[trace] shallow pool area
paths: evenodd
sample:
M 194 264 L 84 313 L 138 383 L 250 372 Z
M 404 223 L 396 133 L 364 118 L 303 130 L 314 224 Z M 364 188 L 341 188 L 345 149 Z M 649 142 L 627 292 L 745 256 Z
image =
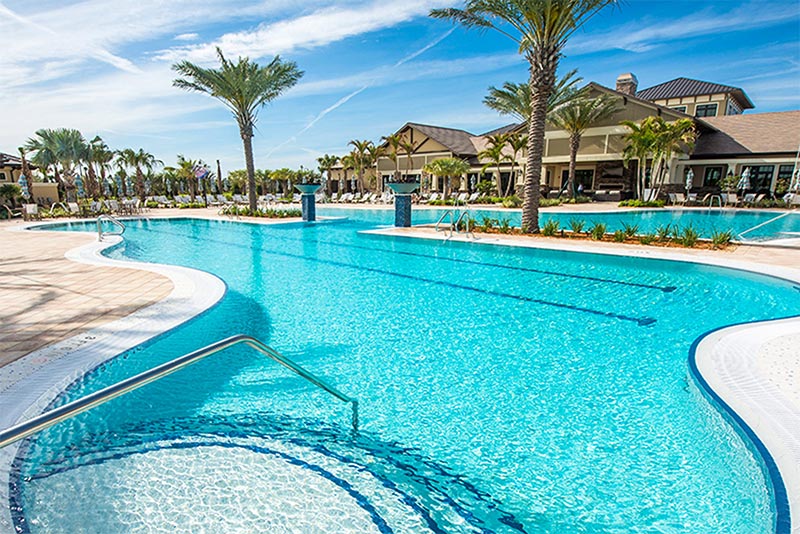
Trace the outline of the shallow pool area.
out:
M 77 381 L 57 402 L 66 402 L 227 336 L 243 333 L 259 338 L 361 402 L 360 434 L 350 433 L 348 408 L 250 349 L 235 348 L 46 431 L 26 443 L 18 457 L 13 491 L 14 519 L 21 532 L 74 532 L 91 523 L 90 532 L 172 532 L 184 525 L 194 532 L 249 532 L 254 524 L 305 532 L 692 532 L 768 533 L 773 530 L 775 512 L 769 479 L 757 454 L 696 389 L 688 373 L 687 357 L 693 341 L 705 332 L 724 325 L 800 314 L 799 290 L 790 283 L 760 275 L 688 263 L 384 237 L 359 233 L 391 222 L 391 211 L 353 210 L 344 219 L 311 224 L 264 225 L 193 219 L 129 221 L 124 241 L 105 253 L 112 258 L 187 266 L 214 273 L 229 289 L 218 305 L 196 319 L 114 359 Z M 659 226 L 673 211 L 618 214 Z M 437 210 L 415 212 L 415 223 L 435 221 Z M 70 223 L 59 229 L 93 231 L 92 224 Z M 319 208 L 320 214 L 343 215 L 343 210 Z M 568 222 L 576 214 L 556 214 Z

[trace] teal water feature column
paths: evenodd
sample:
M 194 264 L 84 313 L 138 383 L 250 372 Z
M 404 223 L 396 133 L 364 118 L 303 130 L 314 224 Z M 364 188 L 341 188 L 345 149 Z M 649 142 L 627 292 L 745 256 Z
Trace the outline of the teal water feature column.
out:
M 321 188 L 321 184 L 295 184 L 295 188 L 301 192 L 302 221 L 315 221 L 316 217 L 315 206 L 315 193 Z
M 386 185 L 395 192 L 395 227 L 411 227 L 411 208 L 412 206 L 411 195 L 419 185 L 416 183 L 389 183 Z

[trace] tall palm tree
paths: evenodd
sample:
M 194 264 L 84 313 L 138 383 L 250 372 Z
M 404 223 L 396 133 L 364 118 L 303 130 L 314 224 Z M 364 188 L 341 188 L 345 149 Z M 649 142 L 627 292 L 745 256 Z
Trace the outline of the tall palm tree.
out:
M 377 166 L 379 159 L 385 155 L 385 148 L 381 145 L 377 145 L 371 142 L 367 150 L 367 161 L 369 168 L 374 168 L 375 181 L 376 185 L 376 190 L 379 194 L 383 192 L 383 181 Z
M 368 140 L 352 140 L 347 144 L 353 146 L 352 153 L 354 157 L 354 163 L 357 176 L 358 191 L 363 193 L 364 185 L 364 169 L 369 166 L 369 149 L 372 144 L 372 142 Z
M 490 86 L 483 102 L 486 106 L 504 115 L 509 115 L 526 124 L 531 117 L 531 93 L 528 83 L 505 82 L 501 88 Z M 578 85 L 583 82 L 583 78 L 577 76 L 577 69 L 573 69 L 557 81 L 548 100 L 548 114 L 576 97 L 579 93 Z
M 303 74 L 294 62 L 281 60 L 279 56 L 275 56 L 272 61 L 263 67 L 247 58 L 239 58 L 236 63 L 226 59 L 218 47 L 217 54 L 221 65 L 220 69 L 204 68 L 183 60 L 171 67 L 184 77 L 173 80 L 173 85 L 186 90 L 204 93 L 217 99 L 224 103 L 236 118 L 244 148 L 248 181 L 249 205 L 251 211 L 255 212 L 257 205 L 257 197 L 255 183 L 255 168 L 252 144 L 253 133 L 259 111 L 262 107 L 296 84 Z
M 436 176 L 445 180 L 443 191 L 446 198 L 450 193 L 451 185 L 451 179 L 460 177 L 469 171 L 470 167 L 469 163 L 461 159 L 449 157 L 434 160 L 423 167 L 424 171 L 432 175 Z
M 163 162 L 155 158 L 155 156 L 145 151 L 141 148 L 135 151 L 129 148 L 121 151 L 120 156 L 127 166 L 135 170 L 136 178 L 136 192 L 142 202 L 145 202 L 145 197 L 144 170 L 151 171 L 158 165 L 163 165 Z M 194 201 L 194 193 L 195 189 L 192 186 L 192 201 Z M 178 155 L 179 163 L 183 160 L 183 156 Z M 191 184 L 194 180 L 189 180 Z M 196 162 L 191 162 L 196 165 Z
M 453 20 L 469 28 L 493 29 L 510 38 L 518 45 L 518 50 L 528 61 L 530 74 L 529 85 L 531 96 L 531 117 L 528 123 L 527 163 L 522 216 L 522 230 L 526 232 L 539 232 L 538 214 L 544 140 L 548 103 L 556 82 L 556 71 L 565 46 L 570 36 L 595 14 L 607 6 L 617 4 L 618 0 L 466 0 L 463 9 L 451 8 L 431 10 L 433 17 Z
M 488 160 L 488 163 L 482 168 L 481 173 L 490 167 L 494 166 L 496 170 L 496 184 L 498 197 L 503 195 L 502 182 L 500 172 L 500 167 L 503 162 L 510 160 L 510 156 L 505 154 L 504 150 L 508 142 L 509 138 L 509 134 L 496 134 L 487 136 L 488 144 L 486 148 L 477 154 L 478 160 Z
M 595 98 L 583 97 L 575 99 L 554 111 L 551 115 L 549 120 L 555 126 L 569 133 L 569 142 L 570 152 L 568 181 L 567 186 L 572 198 L 576 197 L 575 184 L 576 162 L 582 136 L 587 129 L 608 118 L 618 111 L 618 98 L 610 95 L 601 95 Z
M 73 189 L 76 170 L 85 153 L 86 142 L 83 136 L 78 130 L 65 128 L 57 129 L 43 129 L 37 130 L 32 138 L 28 139 L 23 148 L 28 153 L 35 152 L 31 160 L 34 164 L 43 169 L 52 171 L 54 177 L 64 192 Z
M 356 156 L 351 152 L 340 158 L 341 163 L 343 168 L 343 186 L 339 190 L 343 190 L 347 188 L 348 178 L 348 171 L 355 169 L 356 165 Z
M 413 159 L 412 157 L 420 147 L 421 143 L 417 144 L 409 139 L 401 139 L 399 147 L 403 152 L 406 156 L 406 174 L 405 178 L 400 181 L 405 181 L 410 182 L 410 173 L 413 163 Z
M 95 191 L 92 196 L 98 197 L 103 195 L 103 186 L 107 179 L 107 172 L 114 157 L 114 153 L 103 140 L 103 139 L 96 135 L 89 143 L 89 166 L 88 164 L 90 178 L 94 180 Z
M 339 157 L 334 155 L 326 154 L 322 156 L 317 158 L 318 168 L 321 173 L 325 174 L 328 185 L 327 186 L 327 191 L 330 195 L 331 191 L 330 187 L 331 179 L 331 174 L 332 170 L 336 165 L 339 161 Z

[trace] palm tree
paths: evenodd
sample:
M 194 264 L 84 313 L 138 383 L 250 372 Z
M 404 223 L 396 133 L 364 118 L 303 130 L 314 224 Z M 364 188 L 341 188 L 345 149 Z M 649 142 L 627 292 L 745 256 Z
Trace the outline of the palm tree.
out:
M 410 140 L 401 139 L 399 146 L 406 156 L 406 173 L 405 177 L 401 181 L 411 182 L 409 177 L 411 169 L 413 164 L 413 160 L 412 156 L 419 148 L 421 144 L 417 144 Z
M 490 160 L 482 169 L 481 173 L 485 172 L 488 168 L 494 166 L 496 170 L 496 184 L 498 196 L 503 196 L 502 183 L 500 169 L 502 162 L 511 160 L 509 156 L 503 152 L 508 142 L 509 138 L 509 134 L 496 134 L 487 136 L 488 144 L 486 148 L 477 154 L 478 160 Z
M 512 116 L 521 122 L 527 123 L 531 115 L 531 93 L 528 83 L 521 83 L 505 82 L 500 89 L 490 85 L 487 96 L 482 100 L 486 106 L 504 115 Z M 573 69 L 557 81 L 548 100 L 548 115 L 558 108 L 576 97 L 579 93 L 578 85 L 583 82 L 583 78 L 577 76 L 577 69 Z
M 94 191 L 91 196 L 97 197 L 102 196 L 103 192 L 102 184 L 105 184 L 107 177 L 107 172 L 115 154 L 99 136 L 95 136 L 89 143 L 88 175 L 93 182 Z
M 352 153 L 354 157 L 354 164 L 357 175 L 357 181 L 359 192 L 363 193 L 364 185 L 364 171 L 367 166 L 369 166 L 369 150 L 372 142 L 368 140 L 351 140 L 348 144 L 354 147 Z
M 328 184 L 330 184 L 331 180 L 331 174 L 332 170 L 336 165 L 339 161 L 339 157 L 334 155 L 326 154 L 322 156 L 317 158 L 318 168 L 321 173 L 325 174 L 326 178 Z M 331 185 L 327 185 L 327 191 L 330 195 L 331 191 L 330 186 Z
M 385 155 L 391 159 L 395 165 L 395 171 L 393 180 L 396 182 L 400 182 L 400 172 L 398 156 L 401 149 L 402 137 L 397 133 L 382 137 L 382 139 L 390 149 Z
M 514 133 L 509 135 L 507 143 L 512 150 L 511 163 L 512 164 L 511 177 L 507 185 L 505 196 L 510 196 L 512 192 L 512 188 L 515 188 L 517 180 L 516 179 L 516 173 L 517 155 L 523 151 L 527 145 L 528 141 L 527 135 L 521 135 L 518 133 Z
M 192 202 L 195 202 L 196 194 L 197 182 L 195 173 L 197 166 L 202 164 L 202 160 L 193 160 L 185 158 L 182 154 L 177 155 L 177 165 L 173 167 L 165 167 L 164 170 L 172 174 L 178 183 L 183 183 L 187 185 L 189 190 Z
M 575 182 L 576 162 L 582 136 L 587 129 L 610 117 L 619 110 L 617 104 L 619 99 L 610 95 L 601 95 L 595 98 L 583 97 L 575 99 L 554 111 L 549 120 L 555 126 L 569 133 L 569 140 L 570 152 L 568 181 L 567 186 L 571 197 L 575 199 Z
M 676 150 L 691 151 L 696 135 L 693 121 L 689 119 L 680 119 L 672 123 L 668 123 L 661 117 L 650 116 L 646 118 L 640 123 L 629 121 L 620 122 L 631 131 L 624 136 L 626 144 L 623 154 L 623 159 L 626 164 L 633 159 L 638 160 L 638 168 L 636 186 L 638 198 L 644 199 L 644 190 L 646 183 L 646 174 L 647 160 L 652 159 L 651 187 L 655 186 L 654 190 L 655 194 L 651 198 L 657 198 L 665 177 L 669 161 Z
M 27 152 L 36 152 L 30 160 L 41 169 L 52 170 L 54 178 L 65 192 L 72 189 L 77 167 L 82 160 L 85 153 L 86 142 L 81 133 L 74 129 L 61 128 L 57 129 L 41 129 L 36 131 L 34 136 L 27 141 L 23 148 Z
M 217 54 L 221 65 L 221 69 L 206 69 L 184 60 L 171 67 L 184 77 L 173 80 L 174 86 L 191 91 L 201 92 L 218 99 L 226 105 L 236 118 L 244 148 L 248 181 L 249 205 L 251 212 L 255 212 L 257 205 L 257 199 L 255 183 L 255 168 L 252 144 L 253 133 L 260 108 L 296 84 L 303 74 L 294 62 L 283 61 L 276 55 L 271 62 L 262 67 L 246 58 L 239 58 L 236 64 L 225 58 L 221 50 L 217 47 Z
M 446 198 L 450 193 L 450 179 L 460 177 L 469 171 L 470 165 L 464 160 L 457 158 L 448 157 L 435 160 L 427 164 L 423 168 L 424 171 L 432 175 L 445 179 L 444 192 Z
M 157 165 L 163 165 L 163 162 L 157 159 L 151 154 L 140 148 L 136 151 L 129 148 L 121 151 L 120 156 L 127 166 L 135 170 L 136 178 L 136 192 L 142 202 L 145 201 L 144 169 L 151 172 Z M 195 197 L 195 187 L 192 185 L 191 189 L 192 193 L 192 200 L 194 203 Z M 178 159 L 180 167 L 181 161 L 192 161 L 190 160 L 185 160 L 179 154 Z M 193 164 L 192 174 L 195 166 L 199 162 L 191 162 Z M 190 179 L 189 182 L 194 185 L 194 181 Z
M 377 164 L 380 158 L 385 155 L 385 150 L 383 146 L 371 143 L 367 149 L 367 162 L 369 167 L 374 169 L 376 188 L 376 192 L 383 193 L 383 181 L 377 167 Z
M 340 190 L 346 189 L 348 180 L 348 175 L 347 177 L 348 170 L 353 170 L 356 166 L 356 156 L 351 152 L 346 155 L 339 158 L 343 168 L 343 183 L 344 187 L 340 188 Z
M 530 74 L 529 85 L 531 96 L 531 114 L 528 126 L 527 164 L 522 215 L 522 230 L 528 232 L 539 232 L 538 212 L 544 140 L 548 103 L 556 82 L 556 71 L 565 46 L 570 36 L 595 14 L 607 6 L 617 4 L 617 0 L 466 0 L 464 8 L 435 9 L 430 12 L 433 17 L 452 20 L 470 28 L 486 29 L 491 28 L 512 39 L 518 46 L 518 50 L 528 61 Z

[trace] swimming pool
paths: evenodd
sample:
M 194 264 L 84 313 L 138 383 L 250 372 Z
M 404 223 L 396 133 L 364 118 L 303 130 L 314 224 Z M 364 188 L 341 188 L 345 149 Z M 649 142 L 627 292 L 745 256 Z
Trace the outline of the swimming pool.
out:
M 777 220 L 771 221 L 788 212 L 783 211 L 716 209 L 643 209 L 639 210 L 619 210 L 603 212 L 540 212 L 540 225 L 549 220 L 558 221 L 560 228 L 569 230 L 572 220 L 583 221 L 586 231 L 597 222 L 607 224 L 607 232 L 612 233 L 617 230 L 624 230 L 627 225 L 638 227 L 638 234 L 656 233 L 660 227 L 683 228 L 690 226 L 698 232 L 701 237 L 709 238 L 716 232 L 732 231 L 734 239 L 738 239 L 739 234 L 748 231 L 744 237 L 750 241 L 761 241 L 800 238 L 800 211 L 793 211 Z M 483 216 L 499 220 L 508 219 L 510 224 L 517 227 L 521 225 L 521 210 L 497 210 L 481 206 L 473 208 L 475 218 L 480 222 Z M 430 209 L 420 209 L 415 207 L 413 214 L 413 224 L 435 223 L 441 211 Z M 342 208 L 326 208 L 324 206 L 317 210 L 321 215 L 335 215 L 342 212 Z M 762 224 L 765 226 L 747 231 Z M 348 213 L 354 211 L 343 209 Z
M 104 532 L 139 531 L 248 532 L 256 524 L 323 532 L 696 532 L 770 533 L 775 513 L 761 461 L 694 388 L 688 376 L 687 355 L 694 338 L 725 324 L 800 314 L 798 291 L 788 282 L 752 274 L 685 263 L 369 236 L 358 232 L 390 221 L 391 212 L 360 212 L 348 220 L 318 224 L 261 225 L 187 219 L 130 221 L 122 244 L 106 252 L 110 257 L 197 267 L 220 276 L 229 288 L 222 302 L 202 316 L 107 363 L 77 382 L 58 402 L 68 401 L 229 335 L 245 333 L 258 337 L 361 402 L 361 433 L 354 439 L 348 431 L 348 410 L 318 390 L 245 348 L 205 361 L 40 434 L 21 451 L 14 494 L 14 520 L 30 532 Z M 92 226 L 72 223 L 61 230 L 92 230 Z

